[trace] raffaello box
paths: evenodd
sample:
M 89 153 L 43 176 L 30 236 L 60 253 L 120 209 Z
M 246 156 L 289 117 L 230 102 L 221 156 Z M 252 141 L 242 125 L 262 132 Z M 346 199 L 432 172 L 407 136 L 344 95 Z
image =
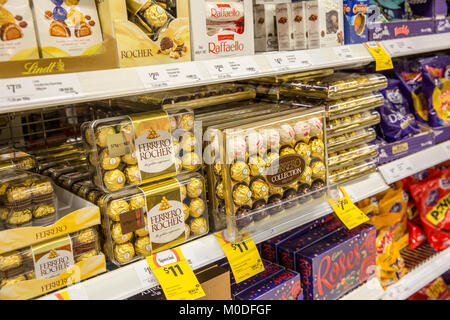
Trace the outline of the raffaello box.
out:
M 376 228 L 372 225 L 365 224 L 350 231 L 346 229 L 342 229 L 296 253 L 296 269 L 301 275 L 302 287 L 304 292 L 305 300 L 329 300 L 338 299 L 366 281 L 375 273 L 376 265 Z
M 253 11 L 252 4 L 252 0 L 190 0 L 191 33 L 191 47 L 193 60 L 203 60 L 233 56 L 253 55 L 255 51 L 254 46 Z

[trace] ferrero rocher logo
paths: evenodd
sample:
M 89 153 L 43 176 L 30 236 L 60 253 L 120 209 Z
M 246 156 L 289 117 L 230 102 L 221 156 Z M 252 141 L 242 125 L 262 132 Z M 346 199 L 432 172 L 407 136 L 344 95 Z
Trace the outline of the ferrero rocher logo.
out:
M 163 197 L 161 201 L 161 205 L 160 206 L 159 211 L 163 211 L 168 209 L 172 207 L 171 206 L 166 198 L 167 197 Z
M 300 179 L 301 175 L 305 168 L 305 162 L 303 158 L 298 155 L 290 154 L 279 158 L 279 161 L 274 162 L 268 169 L 266 172 L 266 178 L 269 184 L 274 186 L 278 186 L 280 187 L 291 184 Z
M 148 132 L 147 139 L 155 139 L 160 137 L 160 136 L 155 130 L 151 129 L 149 129 Z
M 51 250 L 48 257 L 49 259 L 53 259 L 59 256 L 57 252 L 55 250 Z

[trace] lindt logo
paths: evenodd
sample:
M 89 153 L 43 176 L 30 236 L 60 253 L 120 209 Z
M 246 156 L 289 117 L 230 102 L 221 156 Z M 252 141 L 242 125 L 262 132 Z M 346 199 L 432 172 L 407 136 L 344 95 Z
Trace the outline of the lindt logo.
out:
M 226 17 L 227 18 L 240 17 L 241 15 L 240 11 L 235 8 L 232 8 L 230 4 L 217 4 L 217 6 L 215 7 L 211 7 L 210 12 L 211 17 L 218 18 Z
M 222 42 L 218 43 L 218 44 L 214 42 L 209 42 L 208 47 L 209 53 L 216 54 L 218 54 L 230 52 L 243 51 L 245 47 L 244 44 L 236 40 L 232 43 Z M 229 39 L 223 38 L 219 38 L 219 41 L 227 40 Z

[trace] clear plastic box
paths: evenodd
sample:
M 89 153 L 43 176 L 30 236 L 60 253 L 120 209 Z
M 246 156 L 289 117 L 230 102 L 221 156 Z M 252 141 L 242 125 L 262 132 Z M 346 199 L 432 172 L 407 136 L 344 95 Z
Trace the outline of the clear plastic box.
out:
M 22 227 L 41 226 L 47 226 L 53 224 L 57 218 L 57 201 L 53 183 L 48 177 L 42 176 L 37 174 L 19 170 L 9 170 L 0 173 L 0 228 L 5 229 L 10 229 Z
M 378 154 L 378 145 L 374 144 L 364 144 L 366 145 L 359 146 L 352 148 L 347 149 L 337 152 L 328 154 L 328 163 L 330 172 L 342 168 L 357 164 L 376 157 Z
M 364 128 L 366 129 L 361 129 L 347 133 L 338 136 L 327 138 L 327 148 L 329 153 L 331 153 L 350 148 L 359 145 L 367 143 L 376 139 L 376 131 L 372 128 Z
M 211 157 L 211 161 L 207 165 L 210 207 L 215 221 L 223 221 L 225 216 L 229 238 L 236 238 L 242 230 L 238 222 L 241 215 L 246 217 L 254 212 L 270 219 L 269 209 L 262 215 L 263 209 L 275 203 L 282 206 L 289 206 L 299 194 L 306 196 L 313 191 L 325 190 L 327 186 L 326 148 L 323 142 L 324 136 L 324 112 L 320 109 L 306 111 L 292 110 L 275 114 L 271 117 L 260 121 L 243 120 L 226 125 L 209 127 L 205 136 L 205 145 L 215 151 L 216 157 Z
M 357 165 L 353 165 L 336 170 L 330 172 L 330 183 L 337 183 L 342 184 L 362 177 L 371 173 L 375 172 L 377 169 L 376 160 L 371 160 L 373 161 L 368 161 Z
M 328 138 L 337 136 L 357 130 L 362 129 L 376 125 L 380 123 L 380 114 L 376 111 L 366 111 L 361 113 L 357 113 L 340 118 L 335 119 L 327 121 L 327 136 Z
M 255 91 L 252 86 L 242 84 L 228 83 L 223 84 L 203 86 L 195 88 L 173 90 L 154 93 L 150 95 L 143 95 L 134 97 L 117 99 L 115 100 L 120 106 L 122 101 L 129 101 L 146 104 L 164 109 L 168 109 L 180 107 L 188 107 L 192 109 L 201 108 L 209 106 L 243 100 L 252 99 L 256 96 Z
M 313 78 L 321 76 L 326 76 L 330 75 L 334 73 L 334 69 L 323 69 L 319 70 L 312 70 L 304 72 L 294 73 L 282 75 L 278 75 L 272 76 L 262 77 L 246 81 L 249 83 L 254 84 L 266 83 L 271 84 L 275 84 L 273 83 L 279 84 L 290 81 L 294 80 L 307 79 Z
M 348 73 L 340 72 L 328 76 L 311 79 L 301 80 L 294 80 L 283 83 L 280 89 L 280 94 L 287 96 L 301 96 L 311 98 L 333 100 L 347 97 L 355 95 L 359 95 L 383 89 L 387 86 L 387 79 L 384 75 L 378 74 L 366 74 Z
M 62 175 L 68 173 L 78 170 L 86 170 L 90 167 L 88 167 L 88 163 L 85 158 L 83 159 L 77 159 L 73 161 L 63 161 L 65 162 L 54 167 L 52 167 L 46 170 L 47 175 L 48 175 L 55 181 Z
M 35 157 L 27 153 L 18 150 L 14 148 L 7 147 L 0 149 L 0 170 L 17 169 L 23 170 L 34 171 L 36 167 L 36 161 Z
M 57 180 L 57 184 L 62 187 L 68 190 L 71 190 L 73 185 L 77 182 L 86 180 L 91 178 L 92 176 L 92 171 L 89 169 L 79 169 L 74 171 L 60 175 Z
M 119 266 L 141 259 L 153 253 L 169 249 L 209 233 L 208 212 L 205 195 L 206 193 L 204 179 L 200 174 L 194 172 L 153 183 L 105 195 L 101 201 L 102 223 L 106 243 L 107 255 L 112 262 Z
M 191 109 L 179 108 L 166 111 L 155 111 L 93 121 L 82 125 L 83 138 L 86 143 L 89 161 L 94 171 L 94 182 L 103 192 L 114 192 L 125 188 L 172 177 L 178 174 L 197 170 L 201 165 L 201 126 L 194 121 L 194 115 Z
M 384 104 L 384 98 L 382 94 L 378 93 L 370 93 L 365 95 L 341 99 L 334 101 L 329 101 L 324 103 L 326 110 L 326 116 L 328 120 L 332 120 L 337 118 L 341 118 L 353 114 L 371 110 Z
M 49 176 L 50 174 L 49 169 L 57 166 L 66 164 L 70 165 L 75 162 L 84 161 L 87 159 L 86 153 L 84 149 L 82 150 L 73 150 L 63 154 L 59 154 L 58 157 L 49 156 L 38 161 L 37 168 L 38 173 Z

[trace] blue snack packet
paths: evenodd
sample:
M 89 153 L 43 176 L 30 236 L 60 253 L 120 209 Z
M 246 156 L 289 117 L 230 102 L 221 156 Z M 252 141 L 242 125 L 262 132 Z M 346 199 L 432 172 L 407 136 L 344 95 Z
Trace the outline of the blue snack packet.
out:
M 423 86 L 424 95 L 428 103 L 428 124 L 432 127 L 436 127 L 446 125 L 450 125 L 450 56 L 434 56 L 436 57 L 426 58 L 420 60 L 422 68 Z
M 400 88 L 400 81 L 396 79 L 389 79 L 387 88 L 380 91 L 383 95 L 385 99 L 385 104 L 377 109 L 381 117 L 380 126 L 383 139 L 390 143 L 395 142 L 421 132 L 412 113 L 411 113 L 407 99 L 404 97 Z
M 422 88 L 423 83 L 421 63 L 417 60 L 410 60 L 396 63 L 395 68 L 395 72 L 400 82 L 401 88 L 404 95 L 407 99 L 411 110 L 417 121 L 424 124 L 428 124 L 428 103 L 424 95 Z

